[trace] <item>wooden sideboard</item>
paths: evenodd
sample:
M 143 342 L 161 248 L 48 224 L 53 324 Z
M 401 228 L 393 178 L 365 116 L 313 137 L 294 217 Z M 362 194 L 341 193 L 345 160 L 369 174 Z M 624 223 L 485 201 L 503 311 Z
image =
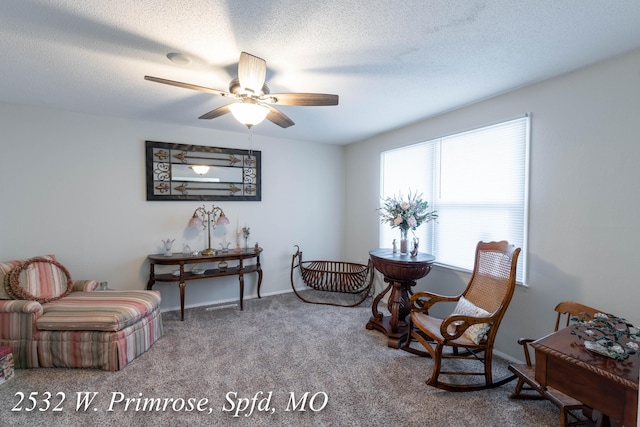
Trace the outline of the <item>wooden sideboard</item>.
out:
M 263 248 L 248 248 L 250 249 L 230 250 L 226 252 L 220 252 L 210 256 L 194 255 L 185 255 L 181 253 L 175 253 L 170 256 L 159 254 L 148 255 L 150 270 L 149 280 L 146 289 L 151 290 L 155 282 L 178 282 L 180 294 L 181 320 L 184 320 L 184 307 L 186 282 L 192 280 L 237 275 L 239 276 L 240 298 L 240 309 L 243 310 L 244 275 L 250 273 L 258 273 L 257 292 L 258 298 L 260 298 L 260 288 L 263 274 L 260 263 L 260 255 Z M 216 263 L 216 268 L 206 268 L 202 274 L 198 274 L 185 270 L 185 265 L 195 265 L 205 263 Z M 155 274 L 155 265 L 175 266 L 179 268 L 179 276 L 171 273 Z M 238 262 L 238 264 L 224 268 L 217 267 L 220 262 Z M 246 265 L 245 261 L 256 257 L 256 263 Z
M 586 350 L 583 341 L 571 333 L 571 328 L 567 327 L 531 343 L 535 350 L 535 378 L 543 387 L 550 386 L 576 399 L 597 411 L 593 418 L 599 418 L 597 425 L 603 426 L 623 424 L 628 427 L 636 425 L 638 409 L 638 388 L 640 357 L 633 355 L 621 362 Z

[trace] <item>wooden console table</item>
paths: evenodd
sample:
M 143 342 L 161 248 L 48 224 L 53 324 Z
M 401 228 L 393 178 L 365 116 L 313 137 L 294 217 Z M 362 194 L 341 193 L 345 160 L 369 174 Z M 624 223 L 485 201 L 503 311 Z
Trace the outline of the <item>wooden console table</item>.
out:
M 380 249 L 370 250 L 370 257 L 374 268 L 384 274 L 384 281 L 389 284 L 382 292 L 375 297 L 372 306 L 372 316 L 366 326 L 368 330 L 376 329 L 385 333 L 388 338 L 388 347 L 399 348 L 401 343 L 407 332 L 407 324 L 405 320 L 410 310 L 410 301 L 411 287 L 415 285 L 417 280 L 426 276 L 430 271 L 435 258 L 432 254 L 420 253 L 415 257 L 408 255 L 402 255 L 398 252 L 394 253 L 391 249 Z M 378 304 L 387 293 L 391 290 L 387 306 L 391 316 L 385 316 L 377 310 Z
M 602 355 L 592 353 L 585 349 L 583 342 L 571 333 L 571 326 L 535 341 L 532 345 L 535 350 L 535 378 L 543 387 L 550 386 L 576 399 L 585 405 L 594 409 L 594 418 L 598 418 L 596 425 L 601 426 L 616 425 L 635 426 L 637 421 L 638 405 L 638 387 L 640 359 L 637 355 L 631 355 L 625 360 L 620 362 Z
M 147 289 L 151 290 L 155 282 L 178 282 L 180 291 L 181 320 L 184 320 L 184 306 L 186 281 L 208 278 L 235 275 L 239 275 L 240 295 L 240 309 L 243 310 L 244 274 L 256 272 L 258 275 L 257 294 L 260 299 L 260 288 L 263 274 L 260 263 L 260 254 L 263 248 L 248 248 L 250 249 L 232 250 L 222 253 L 222 252 L 209 256 L 199 256 L 184 255 L 180 253 L 175 253 L 170 256 L 166 256 L 163 254 L 156 254 L 148 255 L 150 270 L 150 274 Z M 230 266 L 223 269 L 217 268 L 206 269 L 203 274 L 195 274 L 190 271 L 185 271 L 185 265 L 191 264 L 195 265 L 203 263 L 219 263 L 223 261 L 237 261 L 240 263 L 236 266 Z M 159 274 L 155 274 L 155 264 L 160 265 L 168 265 L 179 266 L 180 274 L 176 277 L 171 273 Z M 244 265 L 244 260 L 256 258 L 256 264 Z

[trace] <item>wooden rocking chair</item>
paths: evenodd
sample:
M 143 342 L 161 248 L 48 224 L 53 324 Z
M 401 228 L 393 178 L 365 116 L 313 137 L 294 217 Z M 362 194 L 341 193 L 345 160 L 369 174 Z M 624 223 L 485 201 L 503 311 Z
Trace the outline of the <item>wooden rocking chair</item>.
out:
M 523 346 L 526 364 L 510 364 L 509 368 L 518 378 L 515 390 L 509 397 L 513 399 L 547 399 L 560 409 L 560 426 L 564 427 L 582 425 L 586 424 L 586 420 L 575 414 L 590 411 L 581 402 L 551 387 L 542 387 L 535 379 L 535 367 L 532 363 L 529 348 L 529 344 L 535 340 L 520 338 L 517 342 Z M 568 327 L 572 317 L 586 314 L 592 317 L 599 310 L 574 302 L 561 302 L 555 308 L 557 314 L 554 332 L 558 331 L 561 326 L 561 321 L 565 324 L 561 327 Z
M 509 375 L 496 381 L 492 377 L 492 358 L 494 341 L 500 324 L 513 295 L 515 287 L 517 261 L 520 249 L 503 240 L 499 242 L 479 242 L 476 249 L 475 264 L 469 284 L 462 294 L 457 296 L 445 296 L 424 292 L 416 292 L 411 299 L 411 310 L 409 318 L 409 330 L 404 350 L 417 354 L 432 357 L 434 362 L 433 373 L 427 384 L 439 388 L 451 391 L 473 391 L 500 386 L 514 379 L 516 375 Z M 484 366 L 483 372 L 473 371 L 442 371 L 442 360 L 449 359 L 468 359 L 482 362 Z M 439 302 L 458 302 L 453 314 L 443 319 L 436 318 L 429 315 L 429 309 Z M 484 382 L 458 384 L 442 381 L 439 376 L 444 374 L 449 375 L 479 375 L 484 377 Z M 409 347 L 413 339 L 425 348 L 427 352 Z M 452 347 L 452 352 L 444 351 L 445 347 Z

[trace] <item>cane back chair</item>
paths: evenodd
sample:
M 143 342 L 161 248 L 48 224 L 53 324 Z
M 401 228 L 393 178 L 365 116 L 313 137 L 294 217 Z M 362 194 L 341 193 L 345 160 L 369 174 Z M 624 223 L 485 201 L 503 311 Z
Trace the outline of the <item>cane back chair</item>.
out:
M 471 391 L 500 386 L 514 379 L 515 375 L 510 375 L 495 381 L 492 374 L 492 359 L 494 342 L 500 324 L 514 293 L 516 276 L 517 261 L 521 249 L 505 241 L 498 242 L 479 242 L 476 248 L 474 269 L 470 280 L 465 290 L 459 296 L 444 296 L 426 292 L 417 292 L 412 296 L 407 338 L 404 349 L 416 354 L 432 357 L 434 363 L 432 375 L 426 384 L 450 391 Z M 443 371 L 443 359 L 467 359 L 483 363 L 483 371 L 471 370 Z M 456 307 L 451 315 L 443 319 L 431 316 L 428 311 L 436 304 L 442 302 L 457 302 Z M 440 375 L 483 376 L 484 382 L 454 383 L 440 379 Z M 417 341 L 426 351 L 411 346 L 412 341 Z

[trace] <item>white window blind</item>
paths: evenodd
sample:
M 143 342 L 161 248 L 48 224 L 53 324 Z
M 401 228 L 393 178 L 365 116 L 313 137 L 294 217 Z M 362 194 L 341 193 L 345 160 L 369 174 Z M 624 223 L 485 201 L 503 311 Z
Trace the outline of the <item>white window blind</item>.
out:
M 520 118 L 385 152 L 381 156 L 381 187 L 382 199 L 400 195 L 406 196 L 409 191 L 422 193 L 423 197 L 439 215 L 437 222 L 423 225 L 416 230 L 415 234 L 420 240 L 420 251 L 435 254 L 437 263 L 466 270 L 472 270 L 476 244 L 480 241 L 506 240 L 523 249 L 518 264 L 517 280 L 521 283 L 526 283 L 526 260 L 529 132 L 529 116 Z M 390 228 L 388 224 L 381 224 L 380 231 L 381 247 L 389 247 L 393 239 L 399 239 L 399 230 Z

